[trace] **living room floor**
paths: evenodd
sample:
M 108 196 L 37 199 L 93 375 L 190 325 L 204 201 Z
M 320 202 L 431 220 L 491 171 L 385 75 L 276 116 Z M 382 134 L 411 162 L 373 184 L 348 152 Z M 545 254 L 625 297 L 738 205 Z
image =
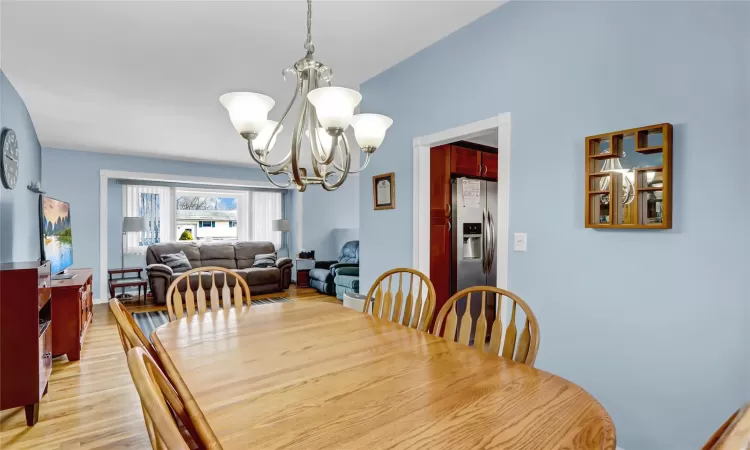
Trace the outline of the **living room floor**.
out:
M 80 448 L 84 449 L 107 448 L 150 448 L 138 395 L 132 382 L 114 319 L 107 304 L 96 304 L 94 308 L 94 318 L 86 333 L 80 361 L 69 362 L 65 356 L 54 358 L 48 393 L 43 397 L 39 410 L 39 421 L 34 427 L 26 427 L 24 408 L 11 409 L 0 412 L 0 448 L 35 448 L 54 449 Z M 280 293 L 253 296 L 254 299 L 284 296 L 296 301 L 318 301 L 342 304 L 336 297 L 321 294 L 311 288 L 296 288 L 293 284 L 290 289 Z M 167 309 L 163 306 L 142 306 L 125 304 L 132 312 Z

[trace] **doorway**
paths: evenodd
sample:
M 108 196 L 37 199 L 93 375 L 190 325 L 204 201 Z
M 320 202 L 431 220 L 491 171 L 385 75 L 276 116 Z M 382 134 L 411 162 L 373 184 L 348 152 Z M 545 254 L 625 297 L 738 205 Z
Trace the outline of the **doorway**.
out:
M 431 251 L 430 244 L 431 214 L 431 188 L 430 181 L 432 148 L 459 141 L 479 141 L 484 144 L 496 142 L 498 151 L 495 170 L 497 171 L 497 195 L 496 216 L 494 222 L 495 243 L 496 286 L 507 290 L 508 278 L 509 206 L 511 138 L 510 140 L 510 113 L 505 113 L 491 118 L 414 139 L 413 144 L 414 155 L 413 244 L 413 267 L 433 278 L 442 277 L 446 274 L 430 274 Z M 448 234 L 450 225 L 446 223 L 444 232 Z M 496 134 L 496 140 L 489 135 Z

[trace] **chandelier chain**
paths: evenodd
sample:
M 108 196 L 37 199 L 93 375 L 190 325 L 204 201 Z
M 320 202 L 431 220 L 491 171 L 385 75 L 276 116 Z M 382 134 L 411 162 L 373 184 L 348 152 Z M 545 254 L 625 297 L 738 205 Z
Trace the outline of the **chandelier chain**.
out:
M 304 48 L 310 53 L 314 52 L 314 47 L 312 43 L 311 27 L 312 17 L 312 0 L 307 0 L 307 34 L 306 38 L 307 38 Z

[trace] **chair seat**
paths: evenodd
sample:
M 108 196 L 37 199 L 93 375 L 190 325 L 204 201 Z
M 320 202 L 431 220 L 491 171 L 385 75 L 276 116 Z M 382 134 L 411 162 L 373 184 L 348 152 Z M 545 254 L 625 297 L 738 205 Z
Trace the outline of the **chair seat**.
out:
M 332 277 L 331 273 L 329 269 L 324 269 L 319 268 L 315 269 L 311 269 L 309 273 L 310 278 L 315 280 L 324 281 L 328 280 L 329 277 Z
M 343 275 L 339 275 L 335 278 L 334 282 L 337 286 L 341 286 L 349 288 L 353 290 L 359 290 L 359 277 L 357 276 Z

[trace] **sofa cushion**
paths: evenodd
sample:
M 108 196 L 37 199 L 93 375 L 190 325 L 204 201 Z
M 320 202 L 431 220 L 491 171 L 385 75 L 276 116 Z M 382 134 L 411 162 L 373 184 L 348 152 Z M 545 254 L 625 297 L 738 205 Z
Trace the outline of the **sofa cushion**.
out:
M 335 277 L 334 283 L 338 286 L 341 286 L 349 288 L 353 290 L 359 290 L 359 277 L 355 276 L 343 275 L 339 275 Z
M 258 241 L 256 242 L 236 242 L 234 245 L 236 262 L 238 269 L 246 269 L 252 267 L 255 260 L 256 255 L 274 253 L 275 249 L 273 243 L 265 241 Z
M 184 252 L 180 251 L 172 254 L 164 254 L 160 255 L 161 262 L 165 265 L 172 269 L 173 272 L 184 272 L 192 269 L 192 267 Z
M 252 267 L 276 267 L 276 262 L 277 256 L 275 252 L 268 254 L 257 254 L 254 262 Z
M 147 249 L 147 255 L 146 253 L 147 264 L 158 264 L 162 263 L 160 256 L 163 254 L 173 254 L 182 251 L 190 262 L 192 268 L 202 267 L 201 258 L 198 243 L 191 241 L 178 241 L 176 242 L 161 243 L 150 245 Z
M 235 249 L 232 243 L 218 242 L 216 243 L 203 243 L 199 248 L 201 262 L 203 267 L 212 266 L 220 267 L 230 269 L 237 269 L 237 264 L 235 260 Z
M 237 273 L 244 277 L 248 285 L 261 285 L 279 283 L 281 273 L 279 269 L 275 267 L 271 267 L 267 268 L 254 268 L 240 269 L 236 270 Z
M 325 281 L 330 277 L 332 278 L 332 275 L 330 271 L 331 270 L 318 268 L 316 269 L 311 269 L 309 272 L 309 277 L 316 280 Z

